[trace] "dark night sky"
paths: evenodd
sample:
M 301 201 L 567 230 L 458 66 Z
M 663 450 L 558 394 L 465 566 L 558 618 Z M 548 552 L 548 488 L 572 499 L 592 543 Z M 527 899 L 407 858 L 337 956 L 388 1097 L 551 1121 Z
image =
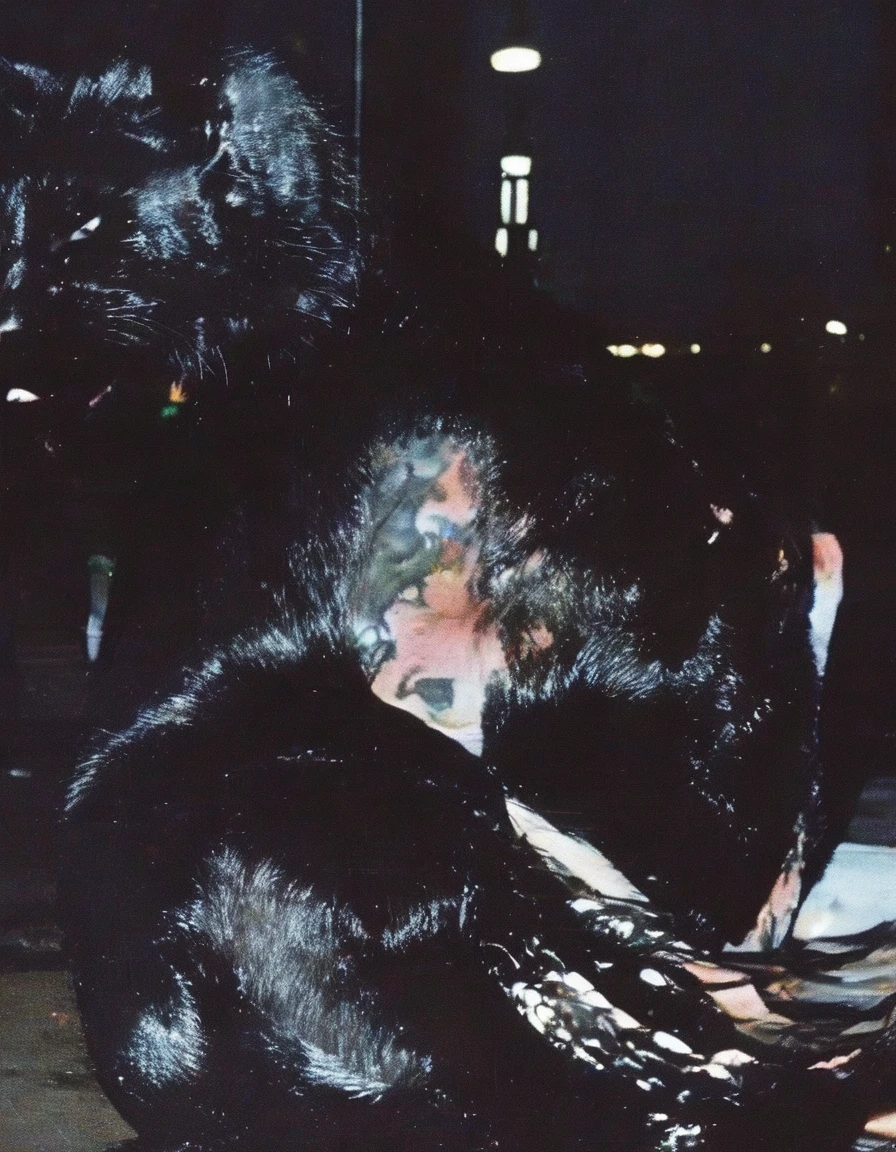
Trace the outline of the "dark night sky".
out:
M 533 33 L 545 63 L 529 80 L 534 148 L 533 216 L 542 237 L 544 283 L 564 302 L 593 310 L 624 338 L 669 336 L 699 339 L 708 331 L 773 329 L 785 315 L 829 313 L 847 321 L 862 313 L 871 280 L 868 178 L 877 73 L 878 32 L 875 0 L 771 0 L 671 3 L 661 0 L 532 0 Z M 367 25 L 382 60 L 404 53 L 407 91 L 365 92 L 365 100 L 387 110 L 376 148 L 406 151 L 406 179 L 447 185 L 449 210 L 487 247 L 497 224 L 499 165 L 504 132 L 501 81 L 489 68 L 488 56 L 502 39 L 506 0 L 456 0 L 450 8 L 409 6 L 404 0 L 364 0 Z M 0 52 L 74 66 L 125 48 L 177 67 L 220 45 L 251 41 L 279 52 L 324 102 L 341 131 L 351 131 L 355 0 L 310 3 L 306 0 L 156 0 L 138 4 L 124 0 L 7 0 L 0 16 Z M 426 77 L 426 60 L 459 61 L 456 74 Z M 442 36 L 463 37 L 456 53 L 426 50 Z
M 654 0 L 532 0 L 533 33 L 545 62 L 532 79 L 533 215 L 546 242 L 548 280 L 565 300 L 596 309 L 628 337 L 676 332 L 695 339 L 709 327 L 773 323 L 782 307 L 849 318 L 862 307 L 871 268 L 868 211 L 869 137 L 873 125 L 878 45 L 876 6 L 872 0 L 805 0 L 671 4 Z M 496 172 L 501 130 L 497 76 L 489 75 L 488 55 L 502 35 L 501 5 L 494 0 L 475 6 L 469 47 L 471 147 L 476 175 L 470 190 L 471 212 L 485 240 L 497 216 Z

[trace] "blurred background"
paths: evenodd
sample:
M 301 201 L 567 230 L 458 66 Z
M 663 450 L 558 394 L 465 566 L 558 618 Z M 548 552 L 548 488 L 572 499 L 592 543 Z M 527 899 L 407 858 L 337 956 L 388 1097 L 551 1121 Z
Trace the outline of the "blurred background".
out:
M 839 535 L 846 555 L 845 594 L 831 656 L 829 692 L 842 719 L 833 754 L 851 759 L 846 804 L 864 789 L 850 838 L 896 845 L 893 805 L 896 512 L 894 449 L 896 306 L 896 9 L 873 0 L 662 2 L 655 0 L 328 0 L 5 0 L 0 13 L 0 54 L 58 71 L 91 73 L 120 55 L 152 64 L 159 91 L 176 94 L 227 47 L 247 45 L 276 53 L 323 109 L 358 172 L 372 243 L 371 261 L 397 313 L 416 310 L 432 328 L 445 317 L 444 344 L 486 342 L 498 326 L 504 342 L 563 361 L 570 373 L 667 412 L 705 458 L 781 495 L 794 517 Z M 3 376 L 0 473 L 0 959 L 8 974 L 28 973 L 35 985 L 9 984 L 9 1029 L 25 1028 L 10 1067 L 34 1063 L 35 1077 L 10 1073 L 11 1101 L 23 1116 L 45 1078 L 47 996 L 61 996 L 53 1027 L 69 1027 L 52 906 L 54 821 L 59 788 L 92 725 L 116 723 L 204 628 L 195 592 L 238 497 L 223 483 L 231 459 L 263 460 L 272 434 L 265 419 L 208 440 L 179 398 L 98 419 L 60 400 L 55 384 L 35 401 L 15 395 L 16 381 Z M 4 1148 L 93 1149 L 112 1138 L 73 1040 L 52 1083 L 84 1088 L 79 1124 L 46 1120 L 57 1106 L 41 1096 L 42 1129 L 10 1128 Z

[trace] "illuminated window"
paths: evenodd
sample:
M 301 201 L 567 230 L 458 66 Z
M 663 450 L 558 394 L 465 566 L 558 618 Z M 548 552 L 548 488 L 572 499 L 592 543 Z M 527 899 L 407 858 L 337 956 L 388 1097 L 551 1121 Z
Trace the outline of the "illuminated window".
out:
M 502 157 L 501 162 L 501 168 L 503 173 L 508 176 L 517 177 L 525 177 L 529 176 L 531 172 L 532 162 L 531 157 L 524 155 L 513 154 Z
M 529 181 L 525 178 L 519 178 L 515 180 L 515 206 L 514 221 L 518 224 L 523 224 L 527 223 L 528 217 Z
M 529 221 L 529 205 L 530 183 L 528 178 L 532 168 L 532 160 L 530 156 L 519 154 L 509 154 L 501 157 L 500 220 L 503 227 L 498 230 L 495 242 L 496 250 L 503 256 L 507 255 L 510 244 L 508 225 L 527 225 Z M 538 231 L 529 227 L 525 241 L 529 251 L 536 252 L 538 245 Z
M 501 219 L 504 224 L 510 223 L 512 215 L 513 184 L 511 180 L 505 178 L 502 180 L 501 191 Z

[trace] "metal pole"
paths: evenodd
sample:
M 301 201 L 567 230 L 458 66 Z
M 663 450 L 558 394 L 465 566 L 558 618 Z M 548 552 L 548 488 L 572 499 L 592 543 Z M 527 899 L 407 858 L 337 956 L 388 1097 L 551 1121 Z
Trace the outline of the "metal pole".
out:
M 363 63 L 363 0 L 355 0 L 354 93 L 354 150 L 355 172 L 355 208 L 359 209 L 360 203 L 361 173 L 361 129 L 362 107 Z

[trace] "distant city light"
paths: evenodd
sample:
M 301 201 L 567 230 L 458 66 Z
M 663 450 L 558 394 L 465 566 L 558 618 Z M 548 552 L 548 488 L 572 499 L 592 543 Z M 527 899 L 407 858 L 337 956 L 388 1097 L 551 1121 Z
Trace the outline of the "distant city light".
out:
M 825 331 L 830 334 L 842 336 L 847 334 L 847 327 L 843 322 L 836 320 L 829 320 L 825 326 Z
M 529 229 L 528 236 L 528 247 L 530 251 L 536 251 L 538 244 L 538 233 L 537 229 Z
M 501 158 L 501 166 L 502 172 L 508 176 L 519 177 L 525 177 L 529 176 L 531 172 L 532 162 L 531 157 L 525 155 L 511 154 Z
M 502 227 L 497 230 L 495 241 L 495 247 L 497 251 L 502 257 L 506 257 L 508 250 L 508 228 Z
M 542 61 L 541 54 L 534 48 L 519 46 L 511 46 L 497 51 L 492 54 L 490 59 L 492 68 L 499 72 L 512 73 L 531 71 L 538 68 Z
M 6 399 L 9 402 L 31 402 L 39 400 L 39 396 L 21 387 L 13 387 L 7 392 Z
M 639 350 L 634 346 L 630 344 L 623 344 L 618 346 L 617 352 L 616 354 L 621 357 L 626 358 L 636 355 Z
M 665 346 L 659 343 L 645 343 L 640 350 L 642 354 L 651 358 L 658 358 L 664 355 L 666 351 Z
M 763 353 L 769 353 L 772 349 L 772 344 L 765 342 L 760 345 L 760 351 Z
M 697 354 L 701 352 L 701 345 L 698 343 L 692 343 L 690 346 L 690 350 L 692 354 Z

